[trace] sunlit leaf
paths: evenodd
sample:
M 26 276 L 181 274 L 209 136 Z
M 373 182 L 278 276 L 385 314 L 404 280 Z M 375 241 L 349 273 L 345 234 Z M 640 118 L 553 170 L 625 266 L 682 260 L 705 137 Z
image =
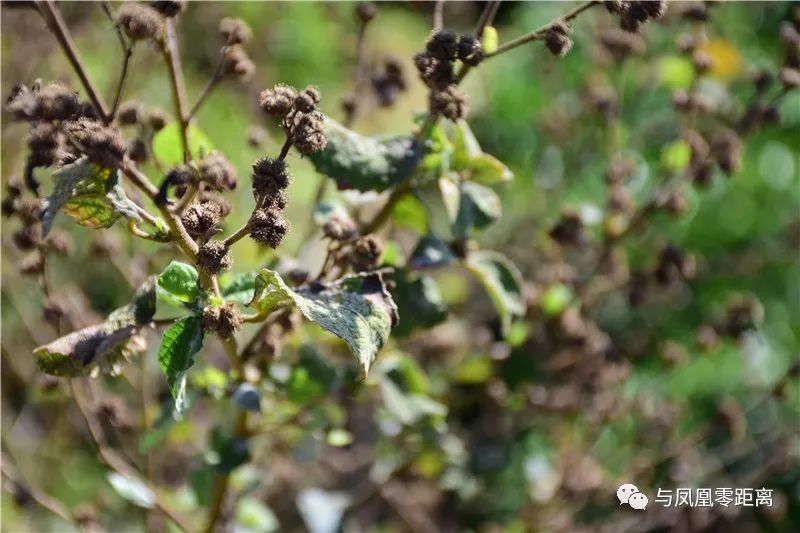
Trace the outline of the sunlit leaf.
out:
M 330 284 L 317 284 L 296 291 L 289 288 L 276 272 L 263 268 L 256 277 L 254 298 L 248 305 L 264 313 L 283 306 L 296 305 L 305 317 L 346 341 L 366 374 L 388 338 L 391 329 L 397 322 L 397 310 L 380 274 L 374 273 L 352 276 Z
M 222 287 L 221 290 L 223 297 L 226 301 L 238 303 L 245 305 L 252 300 L 255 288 L 255 284 L 256 272 L 247 272 L 233 275 L 225 279 L 220 279 Z
M 496 307 L 500 316 L 503 333 L 506 334 L 509 330 L 513 317 L 524 315 L 526 307 L 523 292 L 523 279 L 517 267 L 506 257 L 500 253 L 489 251 L 479 251 L 471 254 L 466 260 L 465 265 L 485 287 Z
M 408 265 L 410 269 L 418 269 L 435 268 L 445 266 L 455 261 L 455 257 L 448 245 L 436 236 L 431 233 L 422 237 L 418 242 L 410 257 Z
M 195 301 L 198 295 L 198 271 L 191 265 L 177 261 L 172 261 L 162 273 L 158 276 L 158 285 L 177 299 L 182 302 L 189 303 Z
M 158 161 L 166 166 L 174 166 L 184 162 L 183 147 L 180 130 L 180 123 L 172 122 L 162 128 L 153 138 L 153 154 Z M 199 127 L 192 123 L 188 125 L 187 133 L 192 159 L 199 159 L 213 151 L 213 145 L 208 137 Z
M 107 476 L 107 480 L 118 494 L 125 499 L 140 507 L 147 508 L 152 508 L 155 504 L 155 496 L 150 488 L 145 485 L 141 480 L 129 477 L 117 472 L 110 472 Z
M 329 141 L 325 149 L 308 157 L 319 172 L 333 178 L 341 188 L 363 191 L 382 191 L 406 179 L 416 166 L 421 154 L 412 137 L 378 138 L 366 137 L 347 129 L 329 117 L 325 117 L 325 130 Z
M 112 370 L 117 362 L 139 348 L 131 340 L 140 330 L 151 321 L 155 311 L 155 278 L 150 278 L 138 290 L 133 302 L 112 312 L 105 322 L 75 331 L 46 345 L 35 348 L 33 353 L 37 358 L 38 366 L 43 372 L 54 375 L 71 377 L 87 373 L 97 366 L 103 371 Z

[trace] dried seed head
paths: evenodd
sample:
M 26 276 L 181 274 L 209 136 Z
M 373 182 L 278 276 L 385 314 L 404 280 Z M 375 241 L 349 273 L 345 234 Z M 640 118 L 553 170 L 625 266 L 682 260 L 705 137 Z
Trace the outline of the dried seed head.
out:
M 796 27 L 788 22 L 783 22 L 780 27 L 780 38 L 785 44 L 789 46 L 800 47 L 800 33 Z
M 430 89 L 442 90 L 454 82 L 455 76 L 452 63 L 446 60 L 441 60 L 426 52 L 415 55 L 414 59 L 415 65 L 421 79 Z
M 205 182 L 210 188 L 217 191 L 230 190 L 235 190 L 237 183 L 237 175 L 236 170 L 230 162 L 218 151 L 213 151 L 201 160 L 198 165 L 201 181 Z
M 222 215 L 222 210 L 219 204 L 212 202 L 196 202 L 188 207 L 184 212 L 181 218 L 183 224 L 191 235 L 195 237 L 205 235 L 214 227 L 219 223 Z
M 55 231 L 51 233 L 46 242 L 48 248 L 57 254 L 62 256 L 66 256 L 70 255 L 73 249 L 73 244 L 71 239 L 67 233 Z
M 133 161 L 137 163 L 141 163 L 147 160 L 148 154 L 147 143 L 143 139 L 137 138 L 128 142 L 127 155 Z
M 708 20 L 708 12 L 707 7 L 704 2 L 689 2 L 683 5 L 683 9 L 681 10 L 680 15 L 683 19 L 703 22 Z
M 39 241 L 40 230 L 37 225 L 29 225 L 18 230 L 12 234 L 12 239 L 16 247 L 21 250 L 26 251 L 36 248 Z
M 626 12 L 630 5 L 630 2 L 625 0 L 607 0 L 603 2 L 603 3 L 608 12 L 614 14 L 620 14 Z
M 225 41 L 227 45 L 245 44 L 251 40 L 253 34 L 251 29 L 248 24 L 239 18 L 226 17 L 222 19 L 219 24 L 219 32 Z
M 43 272 L 44 268 L 44 259 L 42 254 L 38 251 L 39 250 L 32 252 L 21 259 L 18 264 L 19 266 L 20 273 L 26 276 L 37 276 Z
M 159 0 L 150 2 L 150 6 L 157 11 L 163 16 L 169 18 L 175 17 L 185 11 L 188 3 L 184 0 Z
M 550 237 L 562 245 L 581 246 L 586 243 L 587 239 L 582 221 L 578 213 L 568 211 L 563 213 L 559 221 L 549 232 Z
M 722 329 L 729 335 L 737 337 L 746 331 L 754 328 L 763 321 L 764 311 L 762 304 L 756 298 L 751 296 L 737 295 L 728 302 L 725 321 Z
M 657 0 L 653 1 L 631 1 L 621 13 L 620 23 L 622 29 L 631 32 L 638 32 L 643 24 L 652 19 L 658 19 L 662 17 L 666 11 L 667 4 L 667 0 Z
M 117 25 L 121 28 L 128 38 L 135 41 L 149 39 L 154 39 L 160 36 L 162 29 L 163 20 L 158 11 L 148 6 L 132 2 L 127 2 L 122 5 L 117 13 L 116 20 Z
M 39 199 L 20 197 L 16 197 L 13 202 L 13 209 L 18 218 L 23 222 L 29 224 L 33 224 L 39 221 L 41 212 L 41 204 Z
M 467 107 L 466 95 L 454 84 L 441 91 L 432 91 L 429 96 L 429 104 L 431 112 L 441 115 L 451 120 L 455 120 L 466 117 Z
M 367 235 L 358 239 L 353 247 L 351 258 L 351 263 L 354 270 L 361 271 L 372 270 L 377 266 L 383 251 L 383 246 L 377 238 L 372 235 Z
M 449 30 L 439 30 L 430 37 L 426 44 L 426 50 L 431 56 L 444 61 L 451 61 L 455 59 L 457 51 L 458 43 L 457 35 L 453 32 Z
M 63 306 L 59 302 L 52 300 L 47 300 L 43 305 L 42 313 L 44 320 L 55 327 L 58 327 L 62 318 L 64 317 L 65 313 Z
M 255 65 L 249 57 L 246 51 L 239 45 L 232 45 L 225 48 L 223 59 L 223 74 L 235 76 L 239 80 L 243 82 L 249 80 L 255 72 Z
M 559 57 L 565 56 L 574 45 L 570 37 L 572 30 L 570 26 L 564 21 L 557 21 L 550 26 L 545 33 L 544 39 L 547 47 L 551 53 Z
M 114 168 L 120 164 L 127 150 L 127 144 L 118 130 L 91 119 L 82 118 L 66 123 L 64 127 L 69 139 L 75 141 L 80 149 L 86 154 L 91 162 L 107 168 Z
M 36 119 L 36 111 L 37 105 L 36 98 L 36 94 L 26 86 L 22 84 L 18 84 L 11 88 L 11 93 L 6 101 L 5 108 L 12 115 L 15 120 L 29 120 Z
M 728 176 L 736 173 L 741 169 L 742 159 L 742 142 L 738 135 L 732 130 L 723 130 L 714 136 L 711 145 L 711 151 L 714 158 L 720 167 Z
M 469 35 L 462 35 L 458 41 L 457 54 L 457 58 L 467 65 L 476 66 L 483 60 L 483 53 L 481 44 L 479 40 L 473 36 Z
M 254 212 L 248 224 L 250 231 L 250 237 L 257 242 L 270 248 L 276 249 L 281 243 L 290 228 L 289 224 L 277 208 L 271 208 L 269 209 L 259 209 Z
M 714 62 L 712 56 L 703 50 L 695 50 L 692 56 L 692 61 L 695 69 L 698 73 L 703 74 L 709 71 L 713 66 Z
M 52 83 L 40 89 L 36 95 L 36 116 L 42 120 L 50 121 L 55 120 L 66 120 L 72 118 L 77 115 L 80 109 L 80 103 L 76 93 L 59 83 Z
M 247 141 L 250 146 L 256 148 L 261 147 L 266 140 L 268 136 L 266 130 L 259 126 L 251 126 L 247 132 Z
M 331 216 L 324 224 L 322 228 L 325 237 L 334 241 L 338 241 L 342 242 L 349 241 L 356 237 L 358 233 L 358 229 L 353 219 L 336 216 Z
M 299 92 L 294 102 L 294 107 L 300 112 L 305 113 L 309 113 L 316 110 L 321 98 L 319 90 L 315 87 L 310 86 Z
M 169 115 L 161 109 L 154 108 L 149 110 L 147 117 L 148 123 L 151 128 L 155 131 L 161 130 L 169 121 Z
M 32 126 L 29 131 L 28 140 L 28 146 L 31 151 L 30 157 L 30 161 L 33 166 L 49 166 L 56 162 L 59 149 L 62 143 L 62 136 L 58 129 L 54 124 L 47 122 L 39 122 Z
M 675 43 L 678 50 L 683 54 L 689 54 L 693 53 L 696 47 L 696 42 L 695 37 L 691 34 L 685 33 L 678 36 Z
M 258 101 L 259 105 L 263 111 L 271 115 L 282 118 L 289 114 L 293 107 L 297 94 L 297 90 L 293 87 L 287 85 L 279 84 L 272 88 L 264 90 L 260 93 Z
M 644 53 L 646 49 L 646 45 L 644 39 L 639 35 L 617 29 L 610 29 L 602 32 L 599 37 L 599 40 L 604 49 L 617 60 L 621 60 L 632 55 L 640 55 Z
M 127 101 L 120 105 L 117 115 L 117 121 L 119 125 L 136 125 L 140 120 L 142 112 L 142 106 L 140 102 L 136 101 Z
M 800 69 L 785 67 L 780 70 L 779 74 L 779 78 L 785 89 L 785 90 L 789 91 L 795 89 L 800 88 Z
M 324 117 L 318 111 L 306 114 L 298 114 L 291 132 L 292 141 L 295 147 L 304 155 L 310 155 L 324 149 L 327 144 L 327 137 L 324 130 Z
M 357 5 L 356 12 L 357 16 L 361 22 L 366 23 L 373 19 L 377 14 L 378 10 L 377 5 L 373 2 L 362 2 Z
M 231 204 L 224 198 L 208 191 L 201 191 L 197 199 L 198 203 L 214 203 L 219 207 L 221 219 L 227 217 L 231 211 Z
M 274 159 L 266 157 L 258 160 L 253 166 L 253 170 L 252 183 L 254 195 L 258 197 L 271 197 L 276 196 L 278 192 L 288 187 L 291 182 L 291 177 L 288 172 L 284 161 L 280 159 Z
M 203 314 L 203 325 L 205 330 L 214 333 L 223 339 L 231 338 L 241 327 L 243 321 L 241 314 L 235 304 L 231 303 L 225 303 L 220 306 L 209 306 L 204 309 Z
M 229 251 L 225 244 L 221 241 L 211 240 L 202 245 L 199 250 L 197 256 L 197 262 L 201 269 L 210 275 L 215 275 L 231 267 L 232 261 Z

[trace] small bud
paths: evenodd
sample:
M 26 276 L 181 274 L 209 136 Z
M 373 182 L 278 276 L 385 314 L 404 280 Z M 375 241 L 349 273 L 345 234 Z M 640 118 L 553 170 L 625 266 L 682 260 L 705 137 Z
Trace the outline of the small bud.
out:
M 137 163 L 141 163 L 147 160 L 148 156 L 148 151 L 146 142 L 142 139 L 138 138 L 128 142 L 127 156 L 133 161 Z
M 37 276 L 44 271 L 44 259 L 42 254 L 38 251 L 34 251 L 22 258 L 18 264 L 20 273 L 26 276 Z
M 58 302 L 51 300 L 47 300 L 43 306 L 43 317 L 48 323 L 57 328 L 58 328 L 65 313 L 62 305 Z
M 236 170 L 230 162 L 218 151 L 213 151 L 202 159 L 198 165 L 200 180 L 206 183 L 212 189 L 217 191 L 230 190 L 235 190 L 237 183 L 237 175 Z
M 702 351 L 708 351 L 714 348 L 719 342 L 718 336 L 716 331 L 711 325 L 704 324 L 697 329 L 696 336 L 696 340 L 698 345 Z
M 749 330 L 755 329 L 763 320 L 764 313 L 763 306 L 755 297 L 738 295 L 731 299 L 728 303 L 724 326 L 724 332 L 729 335 L 734 337 L 738 337 L 743 333 Z
M 277 195 L 279 191 L 287 188 L 291 182 L 291 177 L 288 172 L 284 161 L 280 159 L 264 158 L 257 160 L 253 167 L 252 186 L 255 197 L 265 197 L 269 198 Z
M 696 47 L 696 41 L 694 36 L 687 33 L 685 33 L 678 36 L 675 44 L 679 52 L 683 54 L 689 54 L 693 53 Z
M 441 91 L 432 91 L 429 96 L 429 104 L 431 112 L 442 115 L 446 118 L 454 121 L 465 117 L 467 110 L 467 106 L 466 95 L 455 85 L 451 85 Z
M 483 53 L 480 41 L 472 35 L 462 35 L 458 41 L 457 58 L 464 63 L 471 66 L 477 66 L 483 59 Z
M 231 211 L 231 205 L 225 198 L 207 191 L 201 191 L 197 199 L 197 203 L 214 203 L 219 207 L 221 219 L 227 217 Z
M 644 40 L 640 35 L 631 33 L 617 29 L 610 29 L 602 32 L 599 36 L 599 42 L 608 53 L 617 60 L 621 60 L 633 55 L 640 55 L 644 53 L 646 49 L 646 45 Z
M 564 21 L 557 21 L 551 25 L 546 31 L 544 37 L 545 43 L 550 52 L 558 57 L 562 57 L 566 55 L 573 46 L 573 42 L 569 36 L 572 31 L 571 27 Z
M 254 212 L 248 224 L 250 231 L 250 237 L 257 242 L 270 248 L 275 249 L 279 247 L 283 239 L 289 230 L 289 224 L 282 215 L 281 211 L 275 208 L 269 209 L 259 209 Z
M 39 240 L 40 229 L 34 225 L 26 226 L 16 231 L 12 236 L 12 240 L 17 248 L 24 251 L 28 251 L 36 248 Z
M 417 54 L 414 58 L 415 65 L 422 81 L 431 89 L 441 90 L 447 87 L 455 81 L 452 63 L 446 60 L 441 60 L 426 52 Z
M 225 41 L 227 45 L 245 44 L 251 40 L 252 36 L 252 31 L 248 24 L 241 19 L 237 18 L 227 17 L 221 20 L 219 24 L 219 32 Z
M 378 10 L 377 5 L 373 2 L 360 2 L 356 8 L 356 12 L 357 16 L 362 23 L 366 23 L 373 19 L 377 14 Z
M 136 101 L 128 101 L 122 104 L 121 104 L 117 113 L 117 121 L 119 125 L 136 125 L 140 120 L 142 110 L 142 106 L 140 102 Z
M 358 229 L 355 223 L 352 219 L 333 215 L 325 222 L 322 228 L 325 237 L 334 241 L 349 241 L 356 237 L 358 233 Z
M 692 56 L 692 61 L 695 69 L 699 74 L 703 74 L 708 72 L 713 66 L 714 61 L 710 54 L 703 50 L 696 50 Z
M 549 232 L 550 237 L 562 245 L 581 246 L 586 243 L 587 239 L 581 219 L 578 213 L 570 211 L 563 213 L 560 220 Z
M 439 30 L 431 36 L 426 45 L 426 50 L 431 56 L 444 61 L 451 61 L 455 59 L 458 46 L 456 34 L 449 30 Z
M 316 109 L 320 101 L 320 91 L 316 88 L 310 86 L 299 92 L 294 102 L 294 106 L 299 112 L 306 113 L 310 113 Z
M 742 159 L 742 142 L 738 135 L 732 130 L 724 130 L 716 135 L 713 139 L 711 151 L 713 156 L 721 168 L 728 176 L 736 173 L 741 169 Z
M 172 18 L 182 13 L 186 10 L 187 4 L 186 0 L 159 0 L 150 2 L 150 6 L 166 18 Z
M 52 165 L 57 161 L 60 148 L 62 144 L 62 136 L 58 129 L 54 124 L 47 122 L 39 122 L 32 126 L 29 131 L 28 140 L 28 146 L 31 151 L 30 157 L 30 161 L 33 166 L 48 166 Z
M 188 207 L 184 212 L 181 218 L 183 224 L 191 235 L 196 237 L 205 235 L 218 224 L 221 218 L 221 206 L 213 202 L 196 202 Z
M 355 271 L 365 271 L 374 269 L 378 264 L 378 262 L 383 252 L 383 246 L 377 238 L 371 235 L 367 235 L 358 239 L 353 247 L 351 258 L 351 263 Z
M 197 260 L 199 267 L 210 275 L 215 275 L 231 267 L 232 261 L 229 251 L 223 242 L 219 241 L 211 240 L 202 245 L 198 251 Z
M 625 0 L 606 0 L 602 2 L 609 13 L 616 14 L 620 14 L 625 12 L 629 7 L 630 2 Z
M 295 123 L 291 131 L 292 141 L 295 147 L 304 155 L 310 155 L 324 149 L 327 144 L 327 137 L 324 130 L 323 116 L 317 112 L 313 112 L 308 114 L 298 114 L 295 119 Z
M 203 326 L 205 330 L 214 333 L 223 339 L 229 339 L 240 329 L 243 321 L 241 314 L 235 304 L 231 303 L 226 303 L 221 306 L 209 306 L 204 309 L 203 314 Z
M 48 121 L 57 120 L 66 120 L 75 116 L 81 107 L 77 96 L 73 91 L 58 83 L 52 83 L 42 88 L 36 95 L 36 103 L 37 105 L 36 114 L 40 119 Z
M 263 111 L 271 115 L 283 118 L 292 110 L 297 93 L 295 88 L 287 85 L 279 84 L 270 89 L 262 91 L 259 96 L 259 105 Z
M 14 199 L 13 209 L 15 213 L 20 220 L 28 224 L 34 224 L 39 222 L 41 211 L 41 204 L 38 198 L 37 199 L 31 198 L 18 197 Z
M 159 12 L 152 8 L 138 3 L 131 2 L 127 2 L 122 4 L 116 16 L 116 23 L 121 28 L 128 38 L 134 41 L 149 39 L 154 39 L 160 36 L 163 22 Z
M 690 20 L 702 22 L 707 21 L 709 17 L 706 5 L 702 2 L 687 2 L 680 13 L 681 17 L 687 20 Z

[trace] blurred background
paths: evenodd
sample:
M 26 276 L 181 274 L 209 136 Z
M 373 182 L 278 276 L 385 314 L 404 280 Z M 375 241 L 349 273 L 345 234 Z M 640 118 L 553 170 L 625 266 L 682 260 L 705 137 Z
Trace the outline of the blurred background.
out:
M 650 212 L 642 229 L 608 247 L 610 165 L 619 154 L 636 164 L 625 189 L 638 207 L 666 182 L 678 181 L 689 163 L 682 115 L 670 104 L 677 90 L 698 90 L 733 121 L 745 113 L 754 94 L 753 73 L 762 68 L 776 73 L 787 51 L 779 32 L 782 21 L 798 20 L 797 3 L 735 3 L 714 5 L 703 23 L 683 13 L 692 3 L 672 3 L 664 20 L 647 25 L 632 55 L 620 60 L 598 38 L 617 21 L 600 7 L 574 22 L 574 49 L 561 60 L 535 42 L 483 63 L 463 83 L 470 100 L 469 122 L 484 151 L 506 163 L 516 179 L 497 188 L 504 216 L 477 236 L 478 245 L 505 253 L 516 263 L 528 284 L 530 310 L 503 339 L 498 333 L 496 311 L 480 285 L 458 266 L 430 273 L 437 307 L 420 311 L 411 297 L 398 296 L 402 324 L 367 382 L 358 382 L 356 366 L 344 344 L 311 325 L 266 348 L 275 356 L 262 395 L 261 433 L 249 441 L 251 461 L 232 472 L 237 503 L 227 510 L 229 530 L 253 531 L 797 531 L 800 526 L 800 470 L 798 463 L 800 316 L 800 90 L 775 99 L 779 119 L 752 132 L 743 142 L 741 171 L 728 178 L 718 168 L 704 186 L 680 182 L 681 209 Z M 41 286 L 18 271 L 23 256 L 10 237 L 19 228 L 4 218 L 2 234 L 2 531 L 166 531 L 171 527 L 104 466 L 65 381 L 41 375 L 30 350 L 60 336 L 44 315 Z M 354 91 L 357 5 L 349 2 L 192 2 L 177 24 L 189 100 L 195 100 L 214 70 L 221 43 L 216 30 L 222 16 L 242 17 L 254 30 L 247 50 L 257 69 L 250 81 L 224 80 L 197 115 L 197 125 L 237 168 L 241 180 L 225 230 L 237 229 L 253 208 L 247 177 L 254 159 L 279 152 L 283 137 L 257 109 L 257 92 L 278 82 L 321 88 L 323 113 L 343 122 L 342 99 Z M 156 357 L 161 332 L 151 331 L 145 356 L 126 363 L 120 376 L 92 379 L 93 405 L 110 445 L 161 487 L 174 507 L 199 524 L 209 497 L 211 473 L 230 457 L 211 438 L 214 423 L 230 421 L 231 403 L 225 355 L 212 340 L 189 376 L 198 395 L 189 414 L 176 420 Z M 68 254 L 47 256 L 48 287 L 64 310 L 61 325 L 90 326 L 129 301 L 134 287 L 176 257 L 172 249 L 132 238 L 120 226 L 103 232 L 77 226 L 61 215 L 55 225 L 69 244 Z M 369 72 L 379 72 L 388 56 L 401 62 L 406 87 L 384 108 L 379 89 L 364 91 L 352 128 L 363 134 L 409 134 L 428 97 L 412 63 L 431 31 L 431 2 L 379 2 L 377 15 L 366 28 L 364 55 Z M 4 4 L 2 14 L 2 100 L 17 83 L 60 80 L 83 92 L 69 64 L 34 9 Z M 89 74 L 108 102 L 115 90 L 123 53 L 101 3 L 62 3 L 62 10 Z M 295 174 L 286 214 L 294 227 L 279 252 L 285 262 L 294 257 L 314 272 L 325 250 L 310 216 L 321 179 L 309 162 L 292 153 L 288 160 Z M 774 490 L 772 507 L 664 508 L 652 503 L 658 488 L 768 487 Z M 126 96 L 169 111 L 173 108 L 167 74 L 157 49 L 143 41 L 133 54 Z M 553 2 L 503 2 L 495 21 L 501 43 L 546 23 L 574 4 Z M 390 263 L 401 264 L 425 229 L 425 208 L 411 199 L 398 205 L 386 237 Z M 2 183 L 23 173 L 27 130 L 3 112 Z M 691 277 L 638 286 L 636 274 L 657 267 L 667 243 L 692 265 Z M 677 42 L 681 35 L 702 33 L 714 66 L 701 80 Z M 444 27 L 468 33 L 480 15 L 482 2 L 447 2 Z M 577 214 L 585 234 L 579 246 L 563 246 L 550 232 L 567 213 Z M 273 253 L 244 244 L 235 249 L 235 271 L 251 271 L 276 259 Z M 651 500 L 644 514 L 619 505 L 615 493 L 621 483 L 635 483 Z M 376 195 L 355 195 L 327 186 L 324 196 L 369 214 Z M 69 522 L 34 503 L 33 492 L 47 494 L 73 514 Z M 608 281 L 582 302 L 575 297 L 586 279 Z M 592 266 L 608 248 L 610 259 L 593 275 Z M 158 184 L 159 170 L 148 165 L 145 172 Z

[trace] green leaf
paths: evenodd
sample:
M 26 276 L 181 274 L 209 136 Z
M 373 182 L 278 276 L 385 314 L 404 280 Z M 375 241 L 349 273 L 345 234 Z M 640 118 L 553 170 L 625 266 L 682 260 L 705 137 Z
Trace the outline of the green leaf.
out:
M 454 225 L 453 232 L 458 237 L 469 237 L 474 229 L 479 229 L 487 226 L 499 219 L 502 213 L 502 206 L 499 198 L 493 190 L 480 184 L 469 182 L 462 182 L 458 213 Z
M 464 177 L 474 182 L 486 185 L 493 185 L 506 182 L 513 180 L 514 175 L 503 163 L 492 156 L 483 152 L 482 154 L 472 159 L 465 169 Z
M 392 211 L 391 218 L 395 226 L 410 229 L 423 234 L 427 230 L 428 222 L 428 216 L 424 206 L 414 195 L 406 195 L 395 205 Z
M 159 162 L 166 166 L 174 166 L 184 162 L 180 125 L 178 122 L 171 122 L 153 136 L 153 154 Z M 192 123 L 188 126 L 187 133 L 192 159 L 199 159 L 213 151 L 213 145 L 208 137 L 199 127 Z
M 164 334 L 158 356 L 159 366 L 166 375 L 171 394 L 175 401 L 175 408 L 178 413 L 182 413 L 186 405 L 186 373 L 194 363 L 194 356 L 202 346 L 203 339 L 202 318 L 194 316 L 190 316 L 181 319 L 174 323 Z
M 453 138 L 453 145 L 454 149 L 453 160 L 453 170 L 462 170 L 468 168 L 473 160 L 484 154 L 481 148 L 466 120 L 460 118 L 456 123 Z
M 430 328 L 440 323 L 446 319 L 448 311 L 448 307 L 443 301 L 438 285 L 434 279 L 429 276 L 410 277 L 408 272 L 404 269 L 397 269 L 394 276 L 395 286 L 392 290 L 392 294 L 398 306 L 399 323 L 395 329 L 395 334 L 399 337 L 407 336 L 416 328 Z
M 664 167 L 674 172 L 680 172 L 686 169 L 689 164 L 691 156 L 691 149 L 687 142 L 681 138 L 664 147 L 661 154 L 661 162 Z
M 247 462 L 250 456 L 248 444 L 246 439 L 238 438 L 231 435 L 221 428 L 217 427 L 212 431 L 211 440 L 211 448 L 217 453 L 218 461 L 214 466 L 219 472 L 229 473 L 239 466 Z
M 661 59 L 658 65 L 658 71 L 661 82 L 670 89 L 689 89 L 695 78 L 695 70 L 691 61 L 686 58 L 674 56 L 666 56 Z
M 506 257 L 500 253 L 489 251 L 478 251 L 470 255 L 465 263 L 466 268 L 483 284 L 498 311 L 500 316 L 503 334 L 507 334 L 514 316 L 523 316 L 526 308 L 523 293 L 524 282 L 521 274 L 515 265 Z
M 408 265 L 412 270 L 420 269 L 435 268 L 445 266 L 455 261 L 455 257 L 446 243 L 433 234 L 429 234 L 420 239 L 411 255 Z
M 569 305 L 572 302 L 573 294 L 569 287 L 561 283 L 555 283 L 548 286 L 542 293 L 539 300 L 542 311 L 549 316 L 553 316 L 561 314 Z
M 122 217 L 132 220 L 141 220 L 135 204 L 128 198 L 119 182 L 119 171 L 100 167 L 89 162 L 87 158 L 83 157 L 68 165 L 62 167 L 52 174 L 56 181 L 52 194 L 43 202 L 42 223 L 43 237 L 49 233 L 58 211 L 62 209 L 80 225 L 94 229 L 109 227 Z
M 447 214 L 452 224 L 457 219 L 459 208 L 461 192 L 458 184 L 449 176 L 444 176 L 438 180 L 438 189 Z
M 325 117 L 325 129 L 328 139 L 327 148 L 309 156 L 317 171 L 334 179 L 340 188 L 367 191 L 371 190 L 382 191 L 393 186 L 407 178 L 415 168 L 420 156 L 420 150 L 412 137 L 375 138 L 363 136 L 344 127 L 329 117 Z
M 247 272 L 233 275 L 227 281 L 223 282 L 221 291 L 223 296 L 226 301 L 238 303 L 245 305 L 252 300 L 255 288 L 255 284 L 256 272 Z
M 330 284 L 318 284 L 295 291 L 288 287 L 276 272 L 263 268 L 256 277 L 254 299 L 248 304 L 260 312 L 268 312 L 276 308 L 289 305 L 296 305 L 305 317 L 346 341 L 365 373 L 368 372 L 378 353 L 387 340 L 392 327 L 397 324 L 397 309 L 379 273 L 368 273 L 347 277 Z
M 117 472 L 110 472 L 107 476 L 107 480 L 118 494 L 125 499 L 140 507 L 147 508 L 152 508 L 155 504 L 155 496 L 150 488 L 145 485 L 141 480 L 125 476 Z
M 33 353 L 37 358 L 37 364 L 43 372 L 57 376 L 74 377 L 87 373 L 96 367 L 105 372 L 113 369 L 119 361 L 142 347 L 130 342 L 142 327 L 150 323 L 155 312 L 155 278 L 149 278 L 138 290 L 133 302 L 112 312 L 105 322 L 78 330 L 42 346 L 35 348 Z
M 191 265 L 177 261 L 172 261 L 162 273 L 158 276 L 158 285 L 169 293 L 178 300 L 185 303 L 191 303 L 196 300 L 199 292 L 198 285 L 198 271 Z
M 249 531 L 255 531 L 269 533 L 280 530 L 280 525 L 277 518 L 271 509 L 255 497 L 244 497 L 239 500 L 236 509 L 236 521 L 240 527 L 235 527 L 234 530 Z

